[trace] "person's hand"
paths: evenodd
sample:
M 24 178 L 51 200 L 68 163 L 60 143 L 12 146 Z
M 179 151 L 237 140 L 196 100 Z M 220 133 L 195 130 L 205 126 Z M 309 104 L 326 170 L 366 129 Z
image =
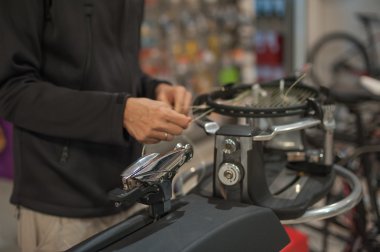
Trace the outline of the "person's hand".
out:
M 175 135 L 180 135 L 183 130 L 187 128 L 191 120 L 191 118 L 175 111 L 171 106 L 163 102 L 144 98 L 131 98 L 128 99 L 124 112 L 124 117 L 123 124 L 128 133 L 138 141 L 147 144 L 153 144 L 163 140 L 167 141 L 171 141 Z
M 189 110 L 191 103 L 192 96 L 190 92 L 186 90 L 183 86 L 173 86 L 163 83 L 159 84 L 156 88 L 156 99 L 165 103 L 173 107 L 176 112 L 187 115 L 189 112 Z

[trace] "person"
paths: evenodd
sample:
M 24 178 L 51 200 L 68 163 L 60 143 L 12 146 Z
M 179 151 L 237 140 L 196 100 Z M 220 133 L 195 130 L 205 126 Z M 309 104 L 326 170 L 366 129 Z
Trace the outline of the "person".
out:
M 19 206 L 19 243 L 23 251 L 59 251 L 67 249 L 84 239 L 132 214 L 133 207 L 116 208 L 106 195 L 110 190 L 121 186 L 120 173 L 140 156 L 142 145 L 172 140 L 174 136 L 182 134 L 191 121 L 188 112 L 192 94 L 183 87 L 153 78 L 143 73 L 139 66 L 140 26 L 143 19 L 144 0 L 116 0 L 110 1 L 88 0 L 1 0 L 0 5 L 0 33 L 2 37 L 0 45 L 0 116 L 14 124 L 14 158 L 15 164 L 14 186 L 10 203 Z

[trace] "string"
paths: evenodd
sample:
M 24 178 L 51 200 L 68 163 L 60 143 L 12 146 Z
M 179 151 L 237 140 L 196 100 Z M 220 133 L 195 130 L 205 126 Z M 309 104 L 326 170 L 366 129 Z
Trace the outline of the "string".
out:
M 288 88 L 284 95 L 284 96 L 286 99 L 288 95 L 292 88 L 297 84 L 308 75 L 307 74 L 306 72 L 304 73 L 302 74 L 304 75 L 302 75 Z
M 307 76 L 307 72 L 304 72 L 284 93 L 283 87 L 284 83 L 283 79 L 280 83 L 280 87 L 278 92 L 275 90 L 273 94 L 275 94 L 270 97 L 272 101 L 272 103 L 267 105 L 272 106 L 286 106 L 289 102 L 288 96 L 289 96 L 290 91 L 292 91 L 297 84 Z M 235 97 L 229 100 L 225 100 L 226 103 L 232 105 L 238 105 L 247 97 L 252 94 L 252 90 L 246 90 Z M 303 96 L 300 100 L 304 100 Z M 248 105 L 253 106 L 253 103 Z M 301 96 L 302 96 L 306 94 L 301 94 Z
M 193 113 L 198 111 L 200 110 L 209 109 L 210 107 L 203 104 L 202 105 L 198 105 L 190 106 L 190 109 L 193 109 Z
M 287 97 L 290 91 L 302 80 L 307 76 L 307 72 L 304 72 L 286 91 L 284 95 L 283 92 L 283 80 L 280 84 L 279 92 L 274 92 L 278 94 L 271 97 L 272 101 L 272 105 L 279 105 L 283 102 L 286 102 Z M 193 105 L 188 108 L 193 109 L 194 109 L 193 112 L 200 110 L 208 109 L 206 111 L 199 115 L 193 118 L 192 117 L 192 122 L 194 122 L 201 119 L 214 111 L 214 108 L 210 108 L 210 107 L 204 104 L 200 104 L 202 105 Z M 246 90 L 235 97 L 229 100 L 224 100 L 228 103 L 232 104 L 237 103 L 241 101 L 252 93 L 252 91 L 250 90 Z M 301 102 L 307 99 L 309 92 L 305 92 L 307 93 L 302 93 L 300 98 Z M 142 155 L 144 155 L 146 151 L 146 145 L 143 145 L 142 151 Z M 282 98 L 283 99 L 278 99 L 278 98 Z
M 188 107 L 191 108 L 200 108 L 198 109 L 209 108 L 205 105 L 204 104 L 200 105 L 195 105 Z
M 208 110 L 203 113 L 192 119 L 192 121 L 196 121 L 206 116 L 210 113 L 214 111 L 214 108 L 212 108 Z

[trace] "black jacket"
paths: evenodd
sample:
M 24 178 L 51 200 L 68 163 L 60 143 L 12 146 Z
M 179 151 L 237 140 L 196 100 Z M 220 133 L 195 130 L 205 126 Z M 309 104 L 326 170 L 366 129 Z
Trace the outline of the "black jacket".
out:
M 142 74 L 138 64 L 138 56 L 140 40 L 140 26 L 143 16 L 143 0 L 0 0 L 0 115 L 14 124 L 14 142 L 15 172 L 14 189 L 11 199 L 12 203 L 53 215 L 73 217 L 84 217 L 108 215 L 117 211 L 107 199 L 107 192 L 116 187 L 121 187 L 120 173 L 139 156 L 141 146 L 129 136 L 122 126 L 124 106 L 128 95 L 139 97 L 153 97 L 155 87 L 158 82 Z

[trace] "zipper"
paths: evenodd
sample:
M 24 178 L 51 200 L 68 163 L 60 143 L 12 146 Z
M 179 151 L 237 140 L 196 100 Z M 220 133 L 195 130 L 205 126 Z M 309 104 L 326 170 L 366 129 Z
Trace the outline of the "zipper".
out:
M 46 21 L 50 21 L 51 19 L 52 14 L 51 13 L 51 8 L 53 4 L 53 0 L 44 0 L 44 7 L 45 19 Z
M 85 19 L 87 31 L 87 40 L 88 48 L 85 60 L 84 68 L 83 71 L 81 88 L 79 89 L 82 89 L 84 84 L 88 81 L 88 76 L 92 62 L 93 41 L 92 24 L 92 15 L 93 5 L 91 0 L 85 2 L 84 7 Z
M 69 155 L 69 143 L 66 143 L 63 148 L 61 153 L 60 162 L 62 163 L 66 163 L 68 161 Z
M 88 49 L 86 55 L 85 61 L 82 78 L 82 81 L 80 89 L 82 89 L 87 80 L 89 72 L 92 62 L 93 40 L 92 25 L 92 17 L 93 5 L 92 0 L 91 0 L 86 1 L 84 5 L 85 23 L 86 21 Z M 67 141 L 67 142 L 63 147 L 60 158 L 60 162 L 65 164 L 68 160 L 69 156 L 69 141 Z

